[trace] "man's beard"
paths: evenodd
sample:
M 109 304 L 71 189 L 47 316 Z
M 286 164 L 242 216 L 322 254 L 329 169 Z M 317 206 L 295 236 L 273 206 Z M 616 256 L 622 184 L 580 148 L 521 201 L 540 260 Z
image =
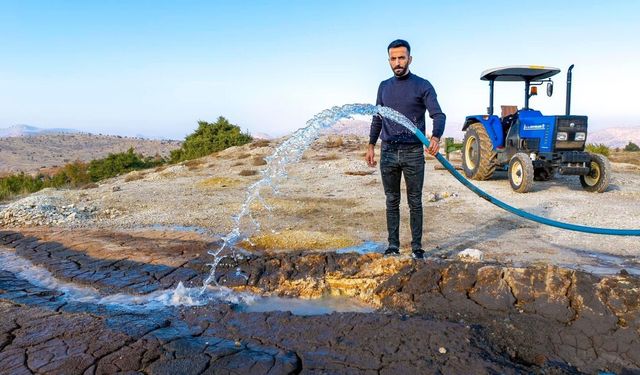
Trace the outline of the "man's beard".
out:
M 399 67 L 394 67 L 393 71 L 395 76 L 397 77 L 401 77 L 405 75 L 406 74 L 408 70 L 408 66 L 407 66 L 403 68 L 398 66 Z M 403 69 L 398 73 L 397 69 Z

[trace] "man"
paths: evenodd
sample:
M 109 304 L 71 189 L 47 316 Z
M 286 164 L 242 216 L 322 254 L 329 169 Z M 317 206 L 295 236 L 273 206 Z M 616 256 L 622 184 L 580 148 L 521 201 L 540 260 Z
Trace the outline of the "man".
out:
M 386 197 L 386 215 L 389 245 L 384 255 L 398 255 L 400 246 L 399 235 L 400 214 L 399 207 L 401 196 L 400 187 L 401 175 L 404 175 L 410 211 L 410 223 L 412 238 L 411 246 L 414 258 L 419 259 L 425 258 L 422 246 L 423 213 L 422 200 L 422 190 L 424 178 L 424 160 L 422 143 L 412 132 L 401 125 L 385 118 L 374 116 L 371 125 L 370 140 L 365 158 L 369 166 L 375 167 L 377 163 L 375 159 L 375 145 L 379 137 L 382 141 L 380 166 L 381 176 Z M 381 82 L 378 90 L 376 104 L 389 107 L 401 113 L 409 119 L 424 133 L 425 129 L 425 111 L 429 112 L 430 117 L 433 121 L 433 128 L 428 153 L 434 155 L 438 152 L 440 138 L 444 131 L 446 117 L 439 106 L 434 88 L 428 81 L 411 73 L 409 69 L 412 59 L 409 43 L 403 40 L 395 40 L 388 45 L 389 64 L 395 76 Z

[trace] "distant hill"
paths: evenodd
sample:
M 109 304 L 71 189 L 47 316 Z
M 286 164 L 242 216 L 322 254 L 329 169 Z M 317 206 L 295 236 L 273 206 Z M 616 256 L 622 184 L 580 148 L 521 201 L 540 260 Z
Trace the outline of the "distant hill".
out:
M 630 141 L 640 145 L 640 126 L 635 127 L 624 127 L 608 128 L 600 130 L 590 131 L 587 137 L 587 143 L 598 144 L 603 144 L 614 148 L 618 147 L 622 148 L 627 145 Z
M 259 139 L 270 140 L 274 138 L 270 135 L 266 133 L 260 132 L 254 132 L 256 133 L 252 133 L 251 135 L 253 139 Z
M 170 140 L 153 140 L 130 137 L 103 135 L 96 135 L 85 133 L 77 133 L 49 134 L 45 133 L 25 136 L 17 136 L 0 138 L 0 175 L 22 171 L 29 173 L 55 171 L 56 168 L 76 160 L 85 161 L 106 157 L 110 153 L 126 152 L 131 146 L 139 153 L 148 156 L 160 155 L 164 157 L 168 156 L 171 150 L 179 148 L 183 142 Z
M 362 119 L 347 119 L 345 120 L 341 120 L 329 128 L 323 131 L 324 134 L 351 135 L 368 136 L 370 129 L 371 119 L 364 120 Z
M 22 125 L 15 125 L 11 127 L 7 128 L 0 129 L 0 138 L 15 137 L 22 137 L 39 135 L 50 134 L 66 134 L 81 133 L 80 131 L 72 129 L 59 128 L 47 129 L 40 128 L 33 126 L 21 124 Z
M 348 119 L 339 121 L 331 127 L 323 131 L 323 134 L 354 135 L 368 137 L 370 132 L 371 119 L 357 119 Z M 452 123 L 447 123 L 443 137 L 452 137 L 458 140 L 463 140 L 464 134 L 458 129 L 461 129 L 461 124 Z M 428 119 L 426 128 L 427 134 L 429 136 L 432 129 L 430 120 Z

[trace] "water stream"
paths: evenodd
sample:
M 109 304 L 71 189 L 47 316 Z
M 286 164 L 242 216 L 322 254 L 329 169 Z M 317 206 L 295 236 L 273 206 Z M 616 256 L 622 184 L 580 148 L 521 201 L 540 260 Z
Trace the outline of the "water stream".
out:
M 328 296 L 318 299 L 286 298 L 270 296 L 260 296 L 252 293 L 235 291 L 223 286 L 209 286 L 203 294 L 200 288 L 192 288 L 186 287 L 181 283 L 175 288 L 156 291 L 148 294 L 140 295 L 124 293 L 110 294 L 105 294 L 94 288 L 60 280 L 45 268 L 37 265 L 7 249 L 0 248 L 0 270 L 11 272 L 18 278 L 26 281 L 35 286 L 60 293 L 62 298 L 67 301 L 104 305 L 127 311 L 148 311 L 180 306 L 201 306 L 212 302 L 232 304 L 236 310 L 249 312 L 288 311 L 298 315 L 312 315 L 327 314 L 333 312 L 372 312 L 373 308 L 353 298 Z
M 248 187 L 245 199 L 239 213 L 233 217 L 234 228 L 222 238 L 223 244 L 217 249 L 207 251 L 215 260 L 210 265 L 210 273 L 203 283 L 202 292 L 206 291 L 208 285 L 217 284 L 215 273 L 219 263 L 226 255 L 234 258 L 238 257 L 234 249 L 233 245 L 246 238 L 260 229 L 260 225 L 252 215 L 252 206 L 257 203 L 270 210 L 269 206 L 261 195 L 263 189 L 267 188 L 274 194 L 279 194 L 278 183 L 287 177 L 287 166 L 300 160 L 303 154 L 320 135 L 322 130 L 329 128 L 342 119 L 349 119 L 359 115 L 370 116 L 380 115 L 404 126 L 407 132 L 415 134 L 417 129 L 413 123 L 402 114 L 388 107 L 376 106 L 368 104 L 348 104 L 341 106 L 337 106 L 320 112 L 307 122 L 305 127 L 298 130 L 279 146 L 275 150 L 272 155 L 266 158 L 267 164 L 265 168 L 261 173 L 261 179 Z M 243 276 L 239 267 L 236 271 L 236 276 Z M 225 254 L 224 249 L 230 250 Z

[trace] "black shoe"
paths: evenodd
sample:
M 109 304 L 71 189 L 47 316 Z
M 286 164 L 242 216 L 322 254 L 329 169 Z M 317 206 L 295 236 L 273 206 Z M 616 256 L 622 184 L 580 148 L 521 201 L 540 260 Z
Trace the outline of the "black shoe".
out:
M 418 250 L 413 250 L 412 254 L 414 259 L 424 259 L 424 257 L 425 251 L 421 249 L 416 249 Z
M 384 253 L 385 256 L 395 256 L 400 254 L 399 250 L 398 248 L 394 248 L 390 247 L 386 249 Z

